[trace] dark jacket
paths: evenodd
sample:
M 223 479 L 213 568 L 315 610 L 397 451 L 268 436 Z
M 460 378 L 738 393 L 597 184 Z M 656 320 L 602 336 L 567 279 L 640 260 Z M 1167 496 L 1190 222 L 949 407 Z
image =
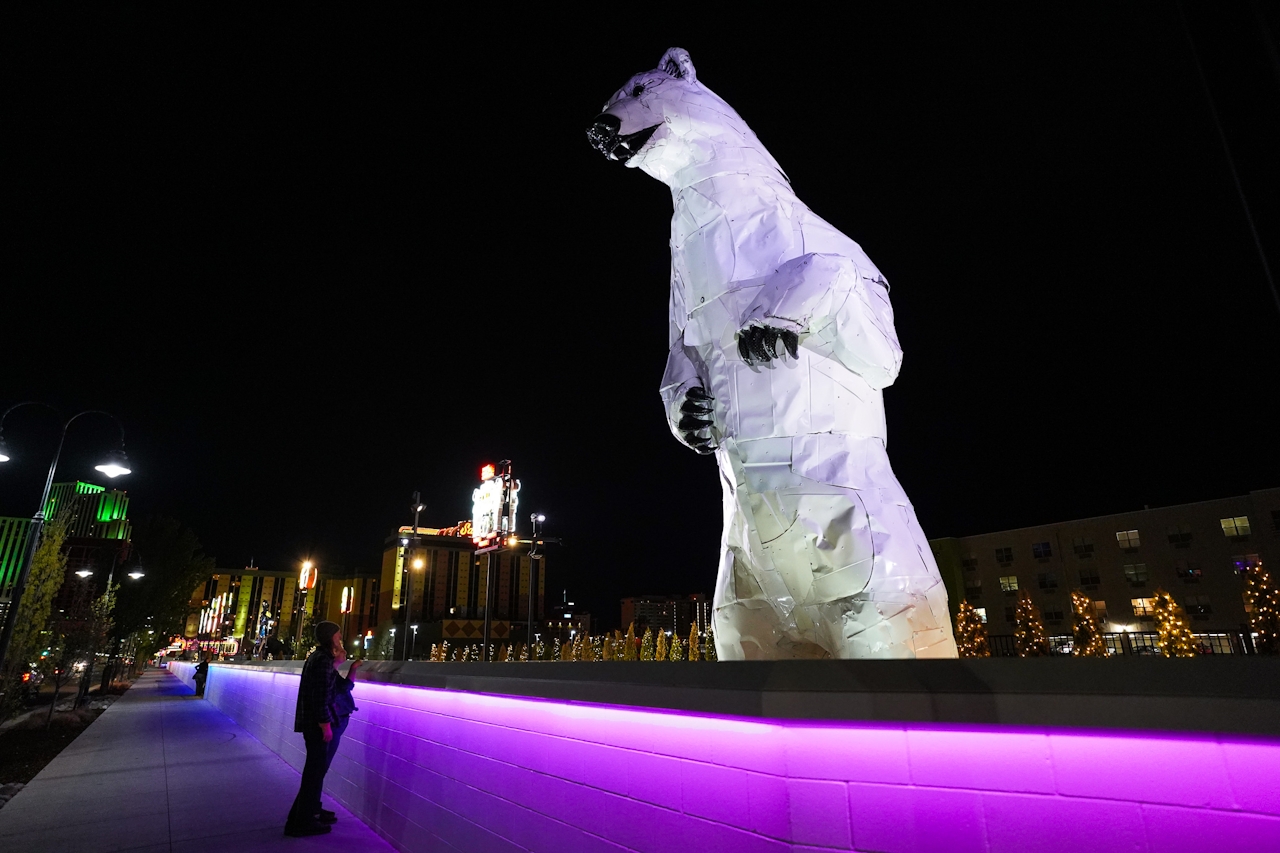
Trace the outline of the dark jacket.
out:
M 350 714 L 355 707 L 350 695 L 354 685 L 352 681 L 339 675 L 334 668 L 334 658 L 330 651 L 317 648 L 306 660 L 301 675 L 295 715 L 295 732 L 304 732 L 322 723 L 333 723 Z

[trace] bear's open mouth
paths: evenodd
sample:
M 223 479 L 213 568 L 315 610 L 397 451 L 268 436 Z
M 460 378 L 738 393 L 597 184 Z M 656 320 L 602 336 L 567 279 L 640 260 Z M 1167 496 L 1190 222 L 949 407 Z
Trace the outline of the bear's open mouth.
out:
M 616 145 L 610 153 L 610 157 L 625 162 L 641 150 L 655 132 L 660 125 L 655 125 L 631 134 L 619 137 Z
M 598 124 L 589 131 L 590 143 L 609 159 L 625 162 L 641 150 L 661 124 L 655 125 L 627 135 L 603 133 L 603 128 Z

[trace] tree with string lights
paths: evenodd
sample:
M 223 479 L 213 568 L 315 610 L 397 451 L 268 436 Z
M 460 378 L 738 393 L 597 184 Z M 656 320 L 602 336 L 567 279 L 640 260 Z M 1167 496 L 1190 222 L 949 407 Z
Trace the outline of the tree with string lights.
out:
M 1261 561 L 1257 561 L 1246 569 L 1244 599 L 1249 608 L 1250 627 L 1255 636 L 1255 651 L 1261 655 L 1280 655 L 1280 590 L 1264 568 Z
M 1191 657 L 1197 654 L 1196 643 L 1185 617 L 1185 613 L 1168 592 L 1159 588 L 1155 590 L 1153 613 L 1158 630 L 1157 647 L 1165 657 Z
M 1108 653 L 1100 628 L 1096 619 L 1093 601 L 1079 590 L 1075 590 L 1071 593 L 1073 617 L 1073 656 L 1090 657 L 1106 657 Z
M 1015 613 L 1015 644 L 1019 657 L 1029 657 L 1046 656 L 1050 654 L 1048 641 L 1040 612 L 1028 593 L 1022 591 Z
M 977 612 L 965 599 L 960 604 L 956 619 L 956 628 L 955 635 L 959 656 L 964 658 L 991 657 L 986 628 Z

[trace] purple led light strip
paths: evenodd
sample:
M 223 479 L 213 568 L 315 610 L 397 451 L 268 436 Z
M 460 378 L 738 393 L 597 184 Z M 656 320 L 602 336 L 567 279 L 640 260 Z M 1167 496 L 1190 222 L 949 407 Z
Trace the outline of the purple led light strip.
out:
M 403 849 L 423 831 L 462 849 L 544 849 L 543 836 L 556 836 L 571 851 L 605 838 L 626 850 L 674 850 L 697 840 L 703 850 L 863 849 L 868 850 L 1202 850 L 1227 843 L 1242 849 L 1280 849 L 1280 742 L 1172 733 L 1096 732 L 905 724 L 901 726 L 762 720 L 359 683 L 357 712 L 330 775 L 330 794 Z M 210 682 L 210 699 L 294 765 L 300 766 L 300 737 L 291 731 L 297 675 L 219 667 Z

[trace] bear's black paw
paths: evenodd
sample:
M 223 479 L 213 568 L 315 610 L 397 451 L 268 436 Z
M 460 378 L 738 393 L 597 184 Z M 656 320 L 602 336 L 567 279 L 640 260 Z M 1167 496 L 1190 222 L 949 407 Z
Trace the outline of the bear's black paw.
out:
M 738 333 L 738 349 L 740 355 L 747 365 L 766 364 L 783 356 L 776 346 L 780 340 L 785 350 L 793 359 L 798 357 L 798 335 L 794 332 L 769 326 L 749 326 Z
M 714 399 L 702 387 L 695 387 L 688 390 L 680 409 L 682 417 L 676 426 L 684 441 L 699 453 L 704 455 L 712 453 L 710 430 L 713 423 L 713 408 Z M 705 431 L 707 435 L 700 435 Z

